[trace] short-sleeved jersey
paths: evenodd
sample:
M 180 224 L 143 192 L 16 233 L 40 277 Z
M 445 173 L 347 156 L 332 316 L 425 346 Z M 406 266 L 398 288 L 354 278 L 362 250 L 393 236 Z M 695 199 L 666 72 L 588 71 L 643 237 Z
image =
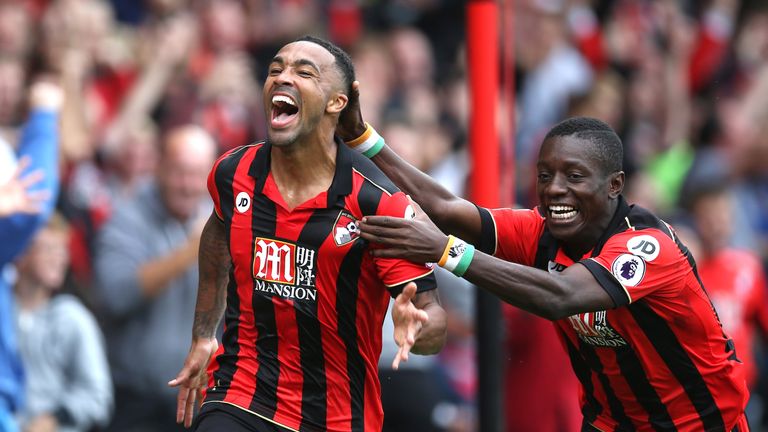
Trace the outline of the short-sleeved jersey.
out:
M 615 302 L 614 309 L 579 314 L 555 322 L 580 383 L 582 412 L 586 421 L 602 431 L 730 431 L 742 414 L 748 398 L 741 361 L 737 358 L 733 342 L 725 335 L 715 310 L 697 274 L 695 263 L 685 247 L 667 224 L 642 208 L 628 205 L 620 198 L 619 206 L 608 228 L 593 250 L 575 260 L 567 256 L 546 228 L 541 210 L 480 209 L 483 226 L 482 250 L 503 259 L 557 273 L 577 263 L 586 267 Z
M 270 173 L 271 144 L 259 143 L 236 149 L 222 156 L 213 166 L 208 183 L 216 213 L 225 225 L 232 263 L 227 294 L 225 328 L 219 353 L 209 367 L 211 380 L 204 403 L 220 402 L 232 404 L 291 429 L 305 431 L 381 431 L 383 420 L 377 366 L 381 348 L 381 329 L 390 298 L 399 293 L 407 282 L 416 281 L 419 292 L 436 288 L 432 267 L 401 260 L 376 258 L 369 253 L 370 245 L 359 236 L 356 221 L 367 215 L 410 216 L 412 212 L 407 198 L 367 159 L 339 143 L 333 182 L 328 190 L 291 210 L 287 208 Z

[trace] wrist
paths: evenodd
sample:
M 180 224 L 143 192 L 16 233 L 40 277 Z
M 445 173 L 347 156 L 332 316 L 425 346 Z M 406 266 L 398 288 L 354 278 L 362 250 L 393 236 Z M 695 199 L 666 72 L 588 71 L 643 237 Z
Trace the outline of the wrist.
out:
M 356 138 L 345 142 L 349 147 L 357 151 L 367 157 L 372 158 L 382 150 L 386 144 L 384 140 L 371 125 L 366 122 L 366 130 Z
M 468 243 L 457 237 L 449 235 L 448 242 L 438 263 L 438 265 L 450 271 L 457 276 L 462 277 L 467 270 L 474 256 L 475 248 L 473 245 Z

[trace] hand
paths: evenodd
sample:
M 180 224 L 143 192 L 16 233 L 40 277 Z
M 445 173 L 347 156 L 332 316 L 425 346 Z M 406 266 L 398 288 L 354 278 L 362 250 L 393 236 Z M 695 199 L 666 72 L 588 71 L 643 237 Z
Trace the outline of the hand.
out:
M 407 361 L 410 352 L 423 326 L 428 320 L 428 314 L 423 310 L 419 309 L 413 304 L 412 300 L 416 293 L 417 288 L 415 282 L 410 282 L 396 298 L 391 310 L 391 314 L 394 325 L 394 339 L 399 348 L 392 364 L 392 368 L 397 370 L 401 361 Z
M 435 225 L 418 204 L 411 200 L 411 204 L 415 211 L 415 217 L 409 219 L 385 216 L 366 216 L 359 222 L 361 238 L 384 247 L 373 249 L 372 254 L 377 257 L 406 259 L 415 262 L 426 263 L 439 261 L 448 242 L 447 236 Z
M 56 111 L 60 110 L 64 99 L 64 94 L 62 89 L 57 83 L 41 80 L 34 83 L 29 90 L 29 102 L 31 107 Z
M 58 423 L 57 418 L 50 414 L 46 413 L 37 416 L 32 419 L 23 430 L 26 432 L 54 432 L 58 431 Z
M 218 343 L 215 338 L 201 338 L 193 340 L 191 348 L 182 369 L 176 377 L 167 383 L 172 387 L 179 387 L 179 392 L 177 398 L 177 404 L 176 423 L 183 423 L 186 428 L 190 427 L 192 423 L 192 419 L 194 415 L 195 407 L 199 408 L 202 401 L 202 392 L 207 384 L 207 367 L 218 347 Z
M 36 170 L 23 176 L 21 174 L 24 169 L 29 165 L 30 161 L 28 157 L 23 157 L 20 161 L 14 173 L 8 181 L 0 186 L 0 217 L 8 216 L 15 213 L 32 214 L 41 212 L 41 206 L 50 196 L 50 191 L 46 190 L 29 190 L 43 178 L 44 174 L 42 170 Z
M 363 118 L 359 100 L 359 81 L 354 81 L 352 85 L 352 91 L 348 98 L 348 102 L 346 107 L 340 114 L 338 123 L 335 132 L 343 141 L 350 141 L 361 136 L 367 130 Z

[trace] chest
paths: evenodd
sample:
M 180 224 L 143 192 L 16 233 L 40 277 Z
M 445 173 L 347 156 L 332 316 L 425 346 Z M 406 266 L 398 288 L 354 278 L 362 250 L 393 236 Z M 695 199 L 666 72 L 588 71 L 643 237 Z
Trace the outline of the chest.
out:
M 282 291 L 288 289 L 282 286 L 316 288 L 319 279 L 333 278 L 350 254 L 362 255 L 365 245 L 359 234 L 357 223 L 360 216 L 346 208 L 299 208 L 292 211 L 265 202 L 259 203 L 256 198 L 252 211 L 233 215 L 229 228 L 231 257 L 236 269 L 244 278 L 250 276 L 257 284 L 272 283 L 281 285 L 277 288 Z

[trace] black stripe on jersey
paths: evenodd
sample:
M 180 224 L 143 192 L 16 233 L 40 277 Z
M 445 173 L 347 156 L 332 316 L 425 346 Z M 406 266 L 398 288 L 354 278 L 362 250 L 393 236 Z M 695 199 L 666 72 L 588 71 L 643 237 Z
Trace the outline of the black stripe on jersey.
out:
M 733 340 L 728 337 L 723 328 L 722 323 L 714 305 L 698 273 L 697 266 L 692 255 L 688 249 L 677 236 L 674 236 L 675 243 L 680 251 L 685 257 L 691 268 L 703 292 L 707 295 L 710 304 L 720 326 L 723 336 L 726 341 L 725 346 L 725 352 L 731 353 L 727 360 L 741 362 L 737 355 L 736 349 Z
M 480 216 L 481 222 L 481 226 L 480 241 L 478 249 L 483 252 L 490 255 L 494 255 L 497 248 L 497 240 L 496 236 L 497 234 L 495 224 L 490 212 L 488 209 L 476 206 Z
M 222 344 L 225 349 L 217 358 L 219 366 L 213 373 L 214 382 L 213 388 L 208 391 L 206 400 L 224 400 L 237 368 L 237 361 L 240 348 L 238 342 L 239 332 L 240 300 L 237 290 L 237 285 L 234 273 L 234 267 L 230 267 L 229 280 L 227 288 L 227 298 L 225 314 L 226 327 L 222 337 Z
M 226 330 L 222 336 L 222 343 L 226 350 L 218 357 L 219 367 L 213 372 L 214 386 L 217 390 L 208 392 L 208 400 L 223 400 L 235 373 L 237 369 L 237 358 L 239 350 L 238 337 L 238 327 L 240 312 L 240 301 L 237 291 L 237 285 L 234 273 L 234 265 L 230 266 L 225 315 Z M 234 206 L 233 180 L 237 169 L 249 147 L 244 147 L 233 152 L 219 163 L 214 176 L 219 198 L 219 206 L 225 227 L 227 245 L 231 243 L 230 229 Z
M 317 302 L 307 302 L 294 300 L 294 304 L 299 341 L 300 353 L 300 360 L 303 377 L 302 400 L 302 422 L 300 430 L 325 430 L 327 417 L 327 388 L 324 357 L 321 338 L 321 330 L 318 315 Z M 331 232 L 339 213 L 339 209 L 319 209 L 314 211 L 304 226 L 297 240 L 298 246 L 304 246 L 319 253 L 320 248 Z M 318 258 L 315 254 L 313 266 L 316 269 Z
M 537 247 L 536 255 L 534 261 L 534 267 L 541 269 L 541 270 L 548 271 L 548 264 L 550 260 L 554 260 L 556 256 L 558 248 L 558 244 L 557 241 L 549 231 L 548 229 L 545 229 L 540 238 Z
M 220 161 L 214 174 L 215 185 L 219 196 L 219 207 L 222 213 L 222 216 L 227 227 L 230 225 L 234 208 L 234 199 L 233 182 L 236 171 L 243 157 L 247 152 L 250 147 L 245 146 L 231 153 Z M 229 230 L 227 230 L 227 239 L 229 242 Z
M 638 403 L 643 406 L 649 417 L 648 421 L 653 428 L 658 431 L 675 431 L 676 429 L 673 421 L 666 407 L 649 381 L 641 363 L 635 352 L 629 345 L 625 345 L 614 350 L 617 362 L 621 371 L 632 391 Z
M 341 264 L 336 282 L 337 290 L 336 304 L 338 333 L 345 346 L 347 358 L 347 372 L 350 383 L 351 424 L 351 432 L 360 432 L 364 430 L 365 381 L 365 363 L 358 346 L 357 317 L 358 286 L 364 254 L 367 249 L 366 243 L 358 239 L 347 253 Z
M 591 370 L 585 362 L 578 350 L 566 336 L 562 338 L 566 343 L 572 367 L 575 374 L 581 383 L 585 394 L 586 402 L 582 407 L 582 413 L 586 421 L 590 422 L 594 421 L 603 409 L 602 405 L 598 402 L 594 395 L 594 388 L 591 376 Z
M 720 412 L 709 389 L 699 371 L 684 350 L 674 333 L 662 317 L 658 316 L 643 300 L 628 306 L 633 316 L 669 369 L 683 387 L 692 403 L 696 409 L 703 424 L 705 430 L 721 430 L 726 429 Z
M 250 409 L 270 418 L 274 417 L 277 404 L 277 388 L 280 369 L 278 358 L 278 335 L 273 303 L 271 298 L 256 294 L 256 279 L 253 279 L 254 289 L 252 304 L 257 333 L 256 348 L 259 367 L 256 376 L 256 390 L 250 405 Z M 254 195 L 252 209 L 252 238 L 261 237 L 274 238 L 276 230 L 276 222 L 277 216 L 276 205 L 262 194 L 257 180 Z M 261 149 L 259 153 L 265 151 L 266 146 Z
M 358 206 L 363 216 L 375 215 L 379 205 L 383 191 L 375 186 L 370 181 L 364 181 L 361 186 L 357 196 Z
M 612 274 L 600 264 L 591 259 L 586 259 L 578 262 L 587 268 L 596 280 L 610 296 L 614 303 L 614 307 L 619 307 L 628 304 L 630 301 L 628 294 L 624 288 Z
M 605 393 L 611 413 L 611 417 L 618 422 L 617 431 L 627 432 L 636 430 L 631 420 L 627 417 L 621 402 L 617 397 L 611 386 L 608 378 L 603 372 L 603 366 L 597 354 L 592 346 L 580 341 L 580 351 L 583 357 L 597 376 Z
M 347 149 L 352 153 L 350 156 L 353 168 L 355 169 L 367 179 L 377 186 L 383 189 L 389 194 L 393 194 L 399 191 L 399 190 L 391 180 L 371 161 L 366 157 L 353 150 Z

